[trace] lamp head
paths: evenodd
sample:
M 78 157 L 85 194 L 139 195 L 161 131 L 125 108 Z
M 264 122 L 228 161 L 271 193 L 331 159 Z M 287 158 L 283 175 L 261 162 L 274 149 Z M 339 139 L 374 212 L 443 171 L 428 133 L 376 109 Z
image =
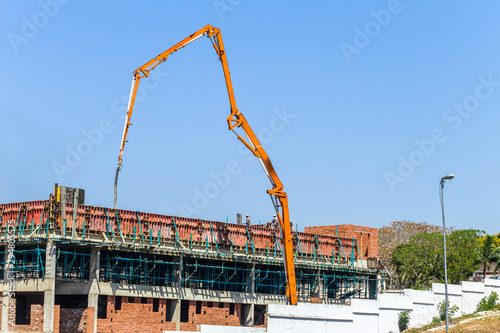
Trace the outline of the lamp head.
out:
M 441 179 L 442 181 L 445 180 L 450 180 L 454 178 L 454 175 L 452 174 L 448 174 L 450 175 L 443 176 Z

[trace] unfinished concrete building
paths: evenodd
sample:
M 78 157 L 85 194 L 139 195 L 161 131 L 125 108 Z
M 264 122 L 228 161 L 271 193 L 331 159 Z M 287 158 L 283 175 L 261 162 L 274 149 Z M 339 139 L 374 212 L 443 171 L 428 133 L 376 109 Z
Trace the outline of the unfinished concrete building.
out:
M 266 304 L 286 304 L 286 281 L 283 264 L 280 230 L 266 225 L 250 225 L 194 219 L 85 205 L 83 190 L 56 186 L 49 200 L 0 204 L 1 238 L 4 253 L 0 255 L 0 270 L 2 299 L 1 332 L 132 332 L 195 331 L 200 324 L 242 326 L 266 326 Z M 331 303 L 342 304 L 352 298 L 375 298 L 381 283 L 380 271 L 376 270 L 377 246 L 377 229 L 348 225 L 306 228 L 306 232 L 293 232 L 297 285 L 300 302 Z

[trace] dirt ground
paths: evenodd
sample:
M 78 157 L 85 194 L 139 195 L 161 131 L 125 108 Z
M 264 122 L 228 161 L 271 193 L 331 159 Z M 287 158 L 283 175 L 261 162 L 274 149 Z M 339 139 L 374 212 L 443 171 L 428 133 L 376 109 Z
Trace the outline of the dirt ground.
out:
M 457 323 L 449 326 L 449 333 L 460 333 L 470 332 L 479 333 L 500 333 L 500 311 L 487 311 L 485 312 L 480 312 L 468 317 L 464 317 L 457 319 L 452 319 L 451 322 L 455 322 Z M 445 324 L 426 330 L 416 330 L 412 332 L 422 332 L 445 333 Z

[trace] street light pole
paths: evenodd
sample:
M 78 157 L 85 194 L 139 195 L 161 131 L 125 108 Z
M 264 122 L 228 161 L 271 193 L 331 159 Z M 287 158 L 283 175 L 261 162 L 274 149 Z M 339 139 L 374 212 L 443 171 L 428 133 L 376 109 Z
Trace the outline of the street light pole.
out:
M 446 244 L 446 228 L 445 224 L 444 205 L 444 196 L 443 196 L 445 180 L 450 180 L 454 178 L 454 174 L 449 174 L 449 175 L 442 177 L 440 183 L 440 199 L 442 211 L 443 229 L 443 234 L 444 256 L 444 264 L 445 286 L 445 299 L 446 329 L 446 333 L 448 333 L 449 327 L 449 317 L 448 312 L 449 308 L 448 299 L 447 276 L 447 267 Z

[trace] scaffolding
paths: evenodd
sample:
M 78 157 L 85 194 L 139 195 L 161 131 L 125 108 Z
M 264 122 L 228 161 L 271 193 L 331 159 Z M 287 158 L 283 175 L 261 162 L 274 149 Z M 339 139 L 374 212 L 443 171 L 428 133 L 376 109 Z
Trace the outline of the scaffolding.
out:
M 153 254 L 148 254 L 132 252 L 114 251 L 102 251 L 100 258 L 100 267 L 99 280 L 105 282 L 110 282 L 124 284 L 146 285 L 153 286 L 172 286 L 174 282 L 174 275 L 176 268 L 179 264 L 179 261 L 175 261 L 171 256 L 165 256 Z
M 255 291 L 259 293 L 282 295 L 286 295 L 286 279 L 285 274 L 281 266 L 273 265 L 268 265 L 258 264 L 255 268 Z M 300 285 L 299 279 L 297 284 Z
M 90 249 L 86 248 L 78 248 L 66 248 L 58 249 L 57 253 L 56 276 L 58 279 L 87 281 L 89 279 L 90 271 L 90 267 L 91 253 Z
M 95 274 L 101 282 L 136 285 L 193 288 L 208 290 L 275 295 L 285 296 L 287 286 L 283 263 L 282 235 L 273 227 L 257 225 L 244 225 L 114 209 L 57 201 L 53 195 L 50 200 L 6 204 L 0 205 L 0 238 L 4 246 L 0 256 L 0 279 L 5 279 L 4 269 L 11 269 L 15 278 L 29 279 L 44 278 L 46 273 L 45 245 L 50 241 L 56 245 L 55 262 L 56 279 L 60 281 L 86 282 Z M 354 237 L 340 236 L 336 225 L 335 235 L 322 235 L 310 233 L 294 232 L 294 253 L 297 289 L 298 296 L 305 298 L 312 297 L 331 300 L 344 300 L 350 298 L 374 298 L 380 285 L 376 277 L 380 272 L 373 263 L 373 257 L 368 257 L 370 246 Z M 12 237 L 15 243 L 14 258 L 7 263 L 8 245 Z
M 123 284 L 158 286 L 180 286 L 187 288 L 237 292 L 252 292 L 275 295 L 286 295 L 286 276 L 280 264 L 270 264 L 234 261 L 223 258 L 213 259 L 201 258 L 194 253 L 186 255 L 171 255 L 102 249 L 100 253 L 99 272 L 99 281 Z M 335 269 L 326 267 L 320 268 L 297 266 L 297 288 L 299 296 L 341 300 L 352 298 L 376 298 L 379 281 L 374 275 L 366 274 L 339 267 Z M 92 255 L 90 247 L 77 246 L 73 247 L 66 245 L 57 249 L 56 274 L 57 279 L 71 281 L 88 281 L 90 276 Z M 39 245 L 18 247 L 14 252 L 12 270 L 14 278 L 43 278 L 45 274 L 45 249 Z M 0 253 L 0 277 L 4 277 L 5 251 Z
M 12 270 L 13 277 L 17 279 L 38 278 L 45 278 L 45 249 L 38 245 L 31 247 L 27 247 L 17 248 L 14 251 Z
M 155 254 L 148 254 L 132 252 L 103 250 L 100 257 L 100 281 L 127 284 L 159 286 L 173 286 L 175 282 L 175 274 L 179 267 L 183 267 L 180 283 L 186 288 L 191 288 L 238 292 L 247 292 L 250 285 L 254 282 L 254 292 L 277 295 L 285 295 L 286 289 L 286 277 L 280 265 L 252 264 L 239 262 L 205 259 L 193 257 L 179 257 Z M 315 272 L 309 269 L 297 268 L 297 288 L 300 296 L 313 296 L 331 299 L 366 298 L 375 299 L 378 280 L 369 276 L 350 274 L 339 274 L 333 271 L 319 271 Z M 89 248 L 66 248 L 58 249 L 57 256 L 56 273 L 57 279 L 84 281 L 89 280 L 90 270 L 91 252 Z M 17 278 L 43 278 L 45 274 L 45 249 L 37 246 L 18 249 L 14 251 L 14 263 L 12 267 L 13 275 Z M 3 279 L 3 271 L 5 252 L 0 252 L 0 259 L 2 263 L 0 273 Z
M 250 284 L 249 279 L 252 269 L 246 267 L 246 264 L 237 262 L 225 261 L 219 261 L 191 258 L 186 258 L 184 265 L 184 275 L 182 283 L 184 287 L 191 288 L 219 290 L 224 291 L 245 292 Z
M 2 280 L 4 279 L 4 275 L 5 259 L 5 251 L 0 251 L 0 280 Z
M 308 270 L 301 270 L 303 269 L 297 271 L 297 291 L 300 296 L 308 296 L 313 295 L 317 293 L 319 289 L 318 280 L 319 282 L 319 273 L 311 272 Z
M 324 293 L 327 298 L 334 299 L 364 298 L 376 299 L 376 286 L 378 279 L 369 278 L 369 276 L 349 275 L 341 275 L 330 272 L 320 274 Z

